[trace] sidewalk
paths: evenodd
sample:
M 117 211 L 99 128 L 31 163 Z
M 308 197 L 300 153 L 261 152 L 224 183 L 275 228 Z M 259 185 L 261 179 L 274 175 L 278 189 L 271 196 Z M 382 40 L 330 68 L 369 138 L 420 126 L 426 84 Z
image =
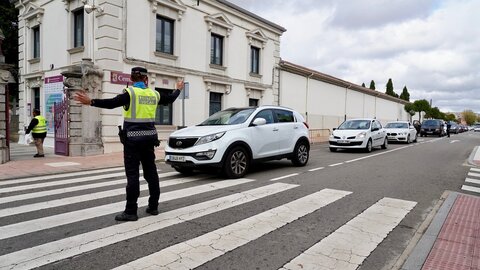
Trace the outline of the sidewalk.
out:
M 428 229 L 417 244 L 401 269 L 406 270 L 480 270 L 480 197 L 453 192 L 450 192 L 440 209 L 436 214 Z
M 44 158 L 33 158 L 34 151 L 31 154 L 20 156 L 16 161 L 15 156 L 11 156 L 11 161 L 4 164 L 0 164 L 0 180 L 6 179 L 27 177 L 32 176 L 45 175 L 68 172 L 114 167 L 123 167 L 123 152 L 113 153 L 93 156 L 81 157 L 73 157 L 57 155 L 53 154 L 51 149 L 45 149 L 46 154 Z M 156 160 L 158 161 L 164 159 L 164 148 L 155 148 Z M 11 147 L 25 151 L 32 147 L 12 144 Z

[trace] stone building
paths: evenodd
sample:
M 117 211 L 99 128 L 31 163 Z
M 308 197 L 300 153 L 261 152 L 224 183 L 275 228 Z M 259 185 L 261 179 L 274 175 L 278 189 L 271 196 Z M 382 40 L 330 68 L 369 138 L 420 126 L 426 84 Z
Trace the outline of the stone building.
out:
M 280 57 L 280 38 L 286 29 L 224 0 L 55 0 L 12 0 L 19 12 L 19 42 L 20 94 L 19 107 L 20 113 L 19 142 L 23 141 L 23 127 L 30 122 L 32 109 L 39 108 L 49 121 L 46 145 L 61 148 L 67 144 L 66 155 L 87 155 L 120 151 L 121 147 L 117 134 L 117 126 L 122 123 L 121 108 L 110 110 L 78 106 L 71 98 L 74 91 L 86 89 L 93 98 L 109 98 L 119 94 L 128 83 L 128 74 L 133 66 L 143 66 L 149 70 L 149 86 L 161 92 L 172 91 L 177 80 L 188 82 L 187 96 L 168 106 L 160 106 L 157 113 L 157 129 L 161 138 L 166 139 L 171 132 L 179 127 L 197 124 L 215 111 L 236 106 L 250 106 L 275 104 L 291 107 L 303 113 L 309 120 L 310 127 L 329 130 L 336 126 L 340 120 L 355 116 L 374 117 L 378 114 L 384 114 L 384 120 L 407 119 L 400 109 L 404 102 L 367 91 L 359 86 L 347 87 L 332 80 L 324 80 L 330 76 L 308 75 L 308 69 L 283 62 Z M 372 111 L 368 105 L 359 115 L 358 100 L 367 100 L 368 104 L 378 98 L 383 105 Z M 314 104 L 329 104 L 328 99 L 342 100 L 344 110 L 328 107 L 321 109 Z M 54 131 L 67 125 L 67 129 L 54 139 Z M 64 116 L 54 121 L 54 115 Z M 53 107 L 62 103 L 54 113 Z M 394 105 L 393 112 L 388 105 Z

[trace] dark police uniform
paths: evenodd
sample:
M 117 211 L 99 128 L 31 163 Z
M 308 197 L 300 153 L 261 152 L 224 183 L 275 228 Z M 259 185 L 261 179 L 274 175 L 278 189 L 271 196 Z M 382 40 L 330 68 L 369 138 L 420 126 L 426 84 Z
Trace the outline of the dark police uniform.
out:
M 110 109 L 123 106 L 124 112 L 123 134 L 124 152 L 124 161 L 127 180 L 126 193 L 126 204 L 125 211 L 121 214 L 116 216 L 115 220 L 124 221 L 133 221 L 138 219 L 137 214 L 137 201 L 140 193 L 139 174 L 139 165 L 142 164 L 145 179 L 148 184 L 150 194 L 147 212 L 154 215 L 158 214 L 158 204 L 160 193 L 159 180 L 155 161 L 154 146 L 159 145 L 158 137 L 155 125 L 155 116 L 157 105 L 161 104 L 166 105 L 174 102 L 180 93 L 178 89 L 171 94 L 162 94 L 149 88 L 142 82 L 135 82 L 132 87 L 125 88 L 123 93 L 111 99 L 92 99 L 91 106 Z M 132 74 L 136 72 L 146 76 L 147 70 L 140 67 L 132 68 Z

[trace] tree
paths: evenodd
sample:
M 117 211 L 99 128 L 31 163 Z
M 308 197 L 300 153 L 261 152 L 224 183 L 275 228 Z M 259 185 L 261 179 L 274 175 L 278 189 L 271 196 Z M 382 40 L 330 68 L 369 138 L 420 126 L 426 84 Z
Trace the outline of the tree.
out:
M 445 114 L 438 109 L 438 107 L 435 107 L 428 110 L 425 115 L 426 118 L 443 119 L 445 118 Z
M 450 113 L 446 113 L 445 116 L 444 120 L 449 121 L 456 121 L 456 117 L 455 114 Z
M 413 103 L 414 107 L 414 110 L 417 112 L 419 112 L 419 120 L 421 120 L 421 112 L 427 112 L 429 111 L 431 107 L 429 102 L 427 100 L 423 99 L 421 100 L 417 100 Z
M 374 80 L 371 80 L 371 82 L 369 88 L 373 90 L 375 90 L 375 84 Z
M 0 0 L 0 29 L 3 34 L 5 39 L 1 42 L 0 47 L 1 52 L 5 57 L 5 63 L 8 64 L 13 65 L 13 68 L 9 69 L 15 80 L 18 82 L 18 12 L 15 8 L 11 1 L 5 0 Z M 18 100 L 18 83 L 12 83 L 8 85 L 9 91 L 10 101 Z
M 409 101 L 410 99 L 410 95 L 406 86 L 404 86 L 403 90 L 400 96 L 400 99 L 402 99 L 406 101 Z
M 386 94 L 391 96 L 399 98 L 398 97 L 398 96 L 394 91 L 393 83 L 391 78 L 390 77 L 386 85 L 386 92 L 385 92 Z
M 412 103 L 408 103 L 404 105 L 404 110 L 410 115 L 410 119 L 411 121 L 414 114 L 415 116 L 415 108 L 413 104 Z
M 366 87 L 365 83 L 362 83 L 362 87 L 366 88 L 364 87 Z
M 477 115 L 471 110 L 464 110 L 466 111 L 462 112 L 462 116 L 465 121 L 467 124 L 468 125 L 472 125 L 476 122 L 477 118 Z
M 16 10 L 13 4 L 8 1 L 2 0 L 0 3 L 0 28 L 4 35 L 5 39 L 1 45 L 1 48 L 5 57 L 5 62 L 8 64 L 18 65 L 18 27 L 17 29 L 18 21 L 18 15 Z

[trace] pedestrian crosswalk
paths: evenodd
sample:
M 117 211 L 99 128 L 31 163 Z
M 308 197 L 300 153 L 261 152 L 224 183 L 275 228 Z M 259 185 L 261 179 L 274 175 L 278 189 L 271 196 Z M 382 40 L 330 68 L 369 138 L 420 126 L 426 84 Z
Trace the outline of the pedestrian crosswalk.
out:
M 467 191 L 476 193 L 480 193 L 480 169 L 474 168 L 470 168 L 470 171 L 469 171 L 465 180 L 465 184 L 463 185 L 462 185 L 461 189 Z
M 208 263 L 253 242 L 260 241 L 267 235 L 290 226 L 303 226 L 302 218 L 351 196 L 352 191 L 325 188 L 317 191 L 302 191 L 301 195 L 291 196 L 299 193 L 300 185 L 280 182 L 263 181 L 246 178 L 236 179 L 221 179 L 200 175 L 185 177 L 175 172 L 159 172 L 161 191 L 160 206 L 161 211 L 158 216 L 140 215 L 139 221 L 121 223 L 113 220 L 114 214 L 122 211 L 125 204 L 125 178 L 121 175 L 123 168 L 112 168 L 107 170 L 97 170 L 60 174 L 53 176 L 0 181 L 0 269 L 30 269 L 40 267 L 56 269 L 80 269 L 81 260 L 107 260 L 110 266 L 104 268 L 127 269 L 192 269 Z M 382 198 L 350 220 L 345 220 L 345 224 L 306 250 L 298 250 L 295 258 L 284 258 L 281 269 L 356 269 L 415 206 L 415 202 L 389 198 Z M 108 253 L 111 247 L 123 243 L 128 246 L 130 241 L 177 226 L 195 224 L 195 220 L 210 217 L 220 221 L 225 212 L 234 209 L 249 209 L 254 205 L 268 205 L 269 200 L 280 198 L 293 198 L 278 205 L 274 204 L 230 223 L 219 226 L 215 225 L 210 229 L 201 226 L 194 237 L 177 241 L 167 238 L 161 247 L 141 256 L 133 256 L 128 260 L 115 263 L 100 255 L 95 257 L 100 251 Z M 141 184 L 142 192 L 138 202 L 140 212 L 148 203 L 148 188 L 146 184 Z M 241 265 L 231 268 L 242 269 Z

